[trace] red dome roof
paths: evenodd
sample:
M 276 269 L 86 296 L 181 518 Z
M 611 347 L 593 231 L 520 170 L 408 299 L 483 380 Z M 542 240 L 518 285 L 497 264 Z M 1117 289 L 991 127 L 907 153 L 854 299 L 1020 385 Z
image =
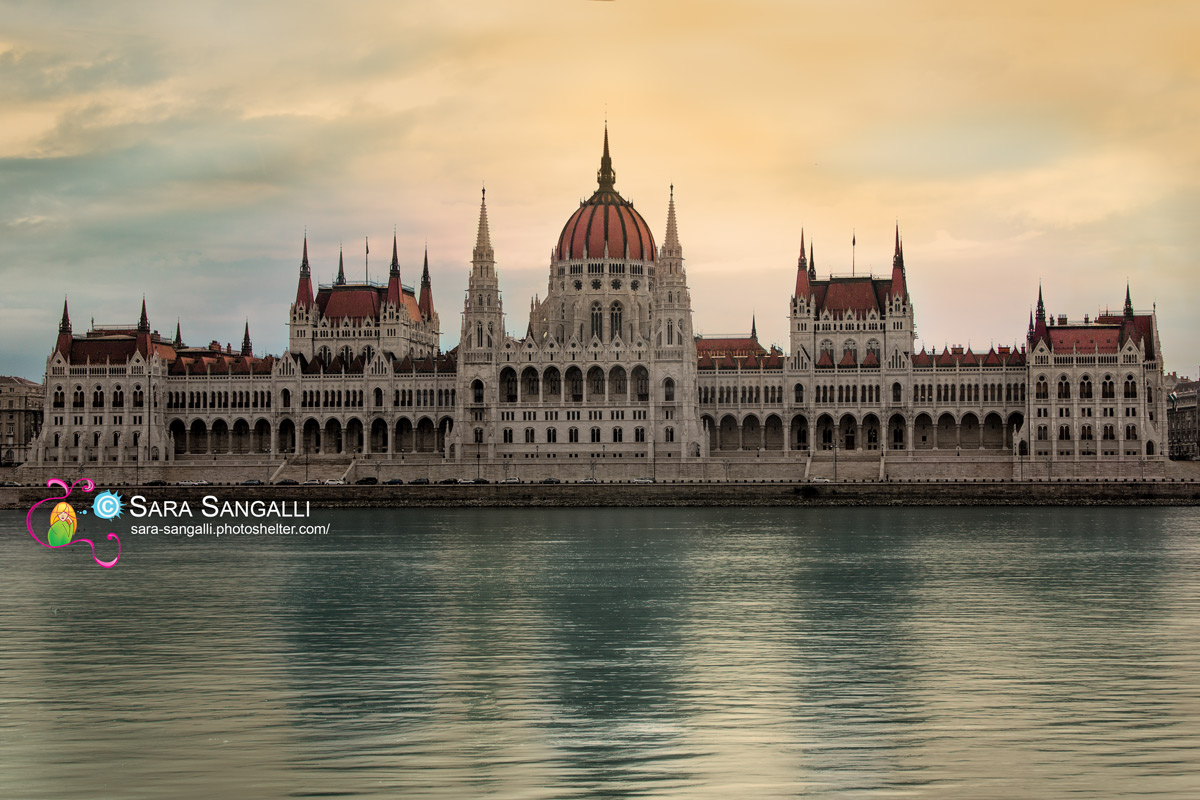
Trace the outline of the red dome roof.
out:
M 615 175 L 612 169 L 606 129 L 604 143 L 604 150 L 598 175 L 599 188 L 568 220 L 560 236 L 556 250 L 556 258 L 565 259 L 604 258 L 606 247 L 610 258 L 624 259 L 627 248 L 629 259 L 653 261 L 656 257 L 656 247 L 648 225 L 630 203 L 622 198 L 614 189 Z

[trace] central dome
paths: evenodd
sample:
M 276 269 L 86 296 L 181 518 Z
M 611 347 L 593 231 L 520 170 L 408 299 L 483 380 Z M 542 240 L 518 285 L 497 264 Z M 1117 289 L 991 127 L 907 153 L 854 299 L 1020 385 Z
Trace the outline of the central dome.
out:
M 651 261 L 656 259 L 656 247 L 648 225 L 632 204 L 622 198 L 614 187 L 615 177 L 610 158 L 607 131 L 605 127 L 603 155 L 597 177 L 599 186 L 596 192 L 575 211 L 562 230 L 556 250 L 556 257 L 560 260 L 603 258 L 624 259 L 628 248 L 628 259 Z

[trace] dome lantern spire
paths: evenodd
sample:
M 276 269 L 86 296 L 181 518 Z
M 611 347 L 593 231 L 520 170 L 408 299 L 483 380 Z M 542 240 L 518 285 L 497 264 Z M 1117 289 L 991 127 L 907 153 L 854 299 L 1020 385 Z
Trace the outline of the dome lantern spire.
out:
M 605 123 L 603 152 L 601 160 L 601 165 L 597 175 L 599 190 L 611 192 L 615 190 L 615 173 L 612 167 L 612 161 L 610 156 L 607 126 Z

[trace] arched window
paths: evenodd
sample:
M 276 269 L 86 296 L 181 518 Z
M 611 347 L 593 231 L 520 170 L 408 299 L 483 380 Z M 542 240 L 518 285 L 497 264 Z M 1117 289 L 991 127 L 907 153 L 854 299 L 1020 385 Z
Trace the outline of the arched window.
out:
M 1115 399 L 1115 383 L 1110 375 L 1106 375 L 1102 383 L 1102 399 Z
M 602 328 L 603 322 L 602 313 L 602 309 L 598 301 L 592 303 L 591 312 L 591 336 L 602 340 Z
M 622 329 L 623 307 L 620 302 L 613 302 L 610 308 L 610 340 L 618 338 Z
M 1067 400 L 1071 398 L 1071 386 L 1069 380 L 1066 375 L 1061 375 L 1058 384 L 1057 398 L 1061 400 Z
M 1132 376 L 1128 376 L 1124 384 L 1124 399 L 1137 399 L 1137 390 L 1136 383 Z
M 664 384 L 664 402 L 673 402 L 675 398 L 675 381 L 671 378 L 667 378 Z
M 1046 380 L 1045 376 L 1039 376 L 1035 388 L 1035 399 L 1039 400 L 1048 399 L 1048 383 Z
M 674 345 L 674 321 L 669 319 L 667 321 L 667 345 Z
M 382 389 L 378 387 L 374 389 L 374 405 L 377 407 L 381 407 L 383 404 L 383 393 Z
M 1093 399 L 1093 390 L 1090 376 L 1084 375 L 1080 383 L 1079 392 L 1079 399 Z
M 796 404 L 800 404 L 804 402 L 804 388 L 802 384 L 798 383 L 794 387 L 794 401 Z
M 894 403 L 900 403 L 902 399 L 902 388 L 900 382 L 894 382 L 892 388 L 892 399 Z

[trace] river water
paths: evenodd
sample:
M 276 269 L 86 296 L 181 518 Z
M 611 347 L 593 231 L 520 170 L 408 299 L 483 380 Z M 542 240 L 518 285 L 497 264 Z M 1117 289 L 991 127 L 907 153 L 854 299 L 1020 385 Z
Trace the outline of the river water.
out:
M 135 536 L 118 520 L 124 552 L 113 570 L 97 567 L 84 545 L 48 551 L 27 536 L 22 513 L 0 513 L 0 798 L 365 796 L 417 798 L 789 798 L 1200 797 L 1200 508 L 821 509 L 512 509 L 313 511 L 332 532 L 311 538 Z M 95 539 L 98 520 L 82 523 Z

